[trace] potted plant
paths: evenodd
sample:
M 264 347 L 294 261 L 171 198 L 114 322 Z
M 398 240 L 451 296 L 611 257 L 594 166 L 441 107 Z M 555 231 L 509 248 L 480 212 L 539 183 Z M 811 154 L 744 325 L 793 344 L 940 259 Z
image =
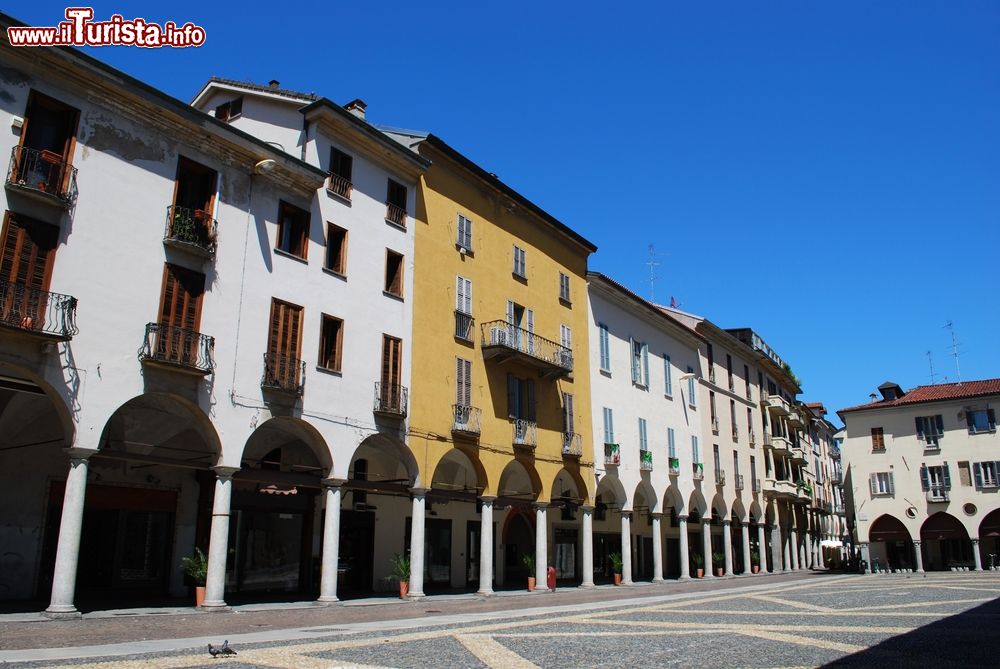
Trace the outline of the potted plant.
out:
M 712 556 L 713 564 L 715 571 L 715 575 L 719 577 L 723 576 L 724 570 L 724 554 L 719 552 L 713 552 Z
M 522 562 L 528 571 L 527 586 L 528 591 L 530 592 L 534 590 L 536 585 L 535 570 L 535 560 L 533 555 L 529 554 L 522 554 Z
M 694 564 L 697 578 L 703 578 L 704 574 L 703 565 L 704 562 L 703 557 L 700 553 L 695 552 L 691 554 L 691 560 Z
M 760 555 L 758 550 L 753 549 L 750 554 L 752 566 L 752 572 L 756 574 L 760 571 Z
M 411 569 L 410 560 L 408 556 L 395 553 L 391 559 L 391 578 L 397 580 L 399 584 L 399 595 L 402 600 L 407 596 L 409 588 L 410 570 Z
M 623 558 L 621 553 L 616 552 L 609 555 L 609 560 L 612 566 L 614 581 L 614 585 L 617 586 L 621 585 L 622 579 Z
M 207 558 L 200 548 L 195 547 L 193 555 L 182 558 L 181 567 L 185 575 L 189 577 L 194 584 L 195 592 L 196 607 L 201 607 L 205 597 L 208 562 Z

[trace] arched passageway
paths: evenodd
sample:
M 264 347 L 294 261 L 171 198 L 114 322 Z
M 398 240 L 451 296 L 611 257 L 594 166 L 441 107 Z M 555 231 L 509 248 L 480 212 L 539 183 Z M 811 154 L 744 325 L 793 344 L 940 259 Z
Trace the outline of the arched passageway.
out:
M 871 526 L 869 530 L 869 536 L 871 560 L 871 569 L 875 571 L 916 568 L 913 542 L 909 533 L 903 523 L 892 515 L 887 514 L 879 517 Z
M 494 508 L 499 511 L 506 511 L 500 524 L 500 542 L 503 547 L 496 580 L 502 586 L 519 588 L 526 584 L 529 576 L 534 576 L 527 561 L 529 557 L 533 563 L 540 560 L 547 560 L 548 556 L 536 556 L 536 510 L 532 507 L 542 487 L 532 464 L 514 460 L 507 464 L 500 476 Z
M 593 557 L 594 583 L 612 583 L 614 574 L 611 558 L 613 554 L 622 554 L 621 513 L 628 501 L 624 488 L 615 474 L 609 474 L 602 477 L 597 488 L 593 518 Z
M 975 564 L 972 545 L 967 531 L 960 521 L 947 512 L 939 512 L 932 515 L 922 524 L 920 533 L 924 559 L 925 570 L 948 570 L 954 567 L 973 568 Z
M 1000 509 L 995 509 L 985 516 L 979 525 L 979 540 L 981 555 L 981 563 L 985 569 L 993 569 L 1000 568 Z

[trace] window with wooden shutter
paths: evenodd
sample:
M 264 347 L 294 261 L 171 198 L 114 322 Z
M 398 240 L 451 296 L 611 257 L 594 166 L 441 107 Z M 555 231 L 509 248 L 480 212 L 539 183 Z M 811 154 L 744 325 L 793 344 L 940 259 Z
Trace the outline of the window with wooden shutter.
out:
M 574 399 L 573 394 L 563 392 L 563 433 L 570 434 L 575 432 Z
M 885 449 L 884 432 L 882 427 L 871 427 L 872 450 L 877 451 L 884 451 Z
M 318 366 L 333 371 L 341 372 L 343 345 L 343 320 L 323 314 L 322 319 L 322 325 Z
M 301 364 L 300 360 L 303 307 L 273 299 L 269 327 L 267 364 L 265 370 L 265 385 L 292 390 L 297 389 L 301 384 Z
M 31 91 L 21 126 L 20 146 L 15 153 L 9 176 L 11 183 L 24 187 L 61 196 L 72 196 L 72 172 L 70 166 L 80 111 L 35 91 Z
M 383 389 L 383 393 L 390 392 L 398 392 L 401 385 L 401 370 L 402 340 L 388 335 L 383 335 L 382 355 L 381 366 L 381 381 Z M 396 389 L 395 391 L 385 389 Z
M 0 260 L 0 319 L 8 324 L 31 329 L 43 329 L 47 306 L 47 294 L 59 232 L 55 226 L 48 225 L 21 215 L 8 212 L 4 225 L 2 249 Z
M 157 358 L 181 364 L 189 364 L 197 361 L 199 340 L 198 334 L 205 281 L 205 274 L 168 263 L 164 267 L 164 274 L 160 304 L 157 336 L 154 344 Z
M 463 407 L 472 407 L 471 396 L 471 361 L 458 357 L 456 359 L 456 404 Z
M 467 252 L 472 252 L 472 221 L 463 215 L 458 213 L 458 228 L 456 244 Z
M 384 291 L 389 294 L 398 297 L 402 297 L 403 293 L 403 256 L 387 248 L 386 253 L 385 280 Z
M 610 372 L 610 355 L 609 332 L 609 327 L 602 323 L 599 326 L 599 338 L 600 360 L 600 369 L 606 372 Z
M 309 226 L 309 212 L 283 201 L 279 204 L 278 223 L 278 234 L 276 248 L 281 251 L 303 259 L 307 259 Z
M 328 222 L 327 227 L 327 244 L 325 264 L 325 269 L 345 277 L 346 275 L 347 239 L 348 234 L 346 230 Z

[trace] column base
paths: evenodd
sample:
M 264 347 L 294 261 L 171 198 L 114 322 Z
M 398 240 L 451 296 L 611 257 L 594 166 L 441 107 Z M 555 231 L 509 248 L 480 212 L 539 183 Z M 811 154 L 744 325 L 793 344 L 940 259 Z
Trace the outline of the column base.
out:
M 81 619 L 83 614 L 72 605 L 54 605 L 47 608 L 42 614 L 44 616 L 51 619 Z
M 726 572 L 722 575 L 725 577 L 731 577 L 735 575 L 733 572 Z
M 411 591 L 407 594 L 406 599 L 423 599 L 426 595 L 422 592 L 417 592 Z
M 476 592 L 477 595 L 485 597 L 489 597 L 495 594 L 494 590 L 492 588 L 488 589 L 481 589 Z
M 316 605 L 323 606 L 327 606 L 341 602 L 336 596 L 320 596 L 315 602 Z
M 665 579 L 662 577 L 654 577 L 652 580 L 653 583 L 660 583 L 664 582 Z
M 583 582 L 585 583 L 581 583 L 579 587 L 582 588 L 594 588 L 596 587 L 595 583 L 591 582 Z
M 691 576 L 689 575 L 680 575 L 677 580 L 684 581 L 691 580 Z
M 229 611 L 230 609 L 229 605 L 224 600 L 212 601 L 207 600 L 202 603 L 201 608 L 207 612 L 212 612 L 210 613 Z

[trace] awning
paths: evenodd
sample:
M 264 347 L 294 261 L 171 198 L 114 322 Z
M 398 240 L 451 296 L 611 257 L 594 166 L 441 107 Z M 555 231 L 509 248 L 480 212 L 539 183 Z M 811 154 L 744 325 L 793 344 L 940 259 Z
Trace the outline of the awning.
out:
M 837 540 L 825 539 L 820 542 L 820 546 L 822 547 L 843 548 L 843 543 Z

